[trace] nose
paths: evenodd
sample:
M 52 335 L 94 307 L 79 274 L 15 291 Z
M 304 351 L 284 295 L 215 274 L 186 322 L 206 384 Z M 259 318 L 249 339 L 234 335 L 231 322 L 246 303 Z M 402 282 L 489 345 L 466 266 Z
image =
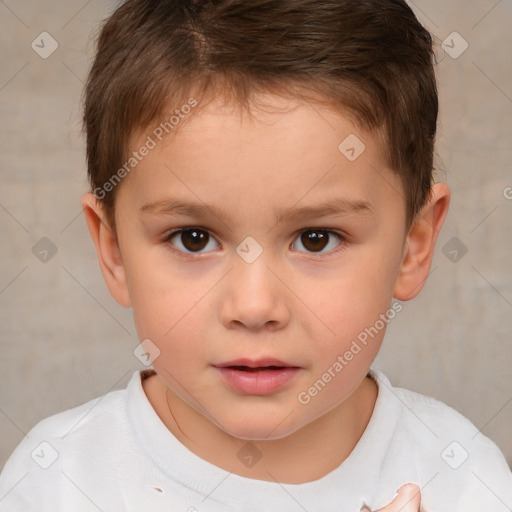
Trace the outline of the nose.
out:
M 252 263 L 247 262 L 237 255 L 235 256 L 234 267 L 228 274 L 223 284 L 222 293 L 221 320 L 227 329 L 244 329 L 254 331 L 264 329 L 273 331 L 281 329 L 287 325 L 290 319 L 289 302 L 289 296 L 290 292 L 284 283 L 287 280 L 274 269 L 272 263 L 268 262 L 263 253 Z

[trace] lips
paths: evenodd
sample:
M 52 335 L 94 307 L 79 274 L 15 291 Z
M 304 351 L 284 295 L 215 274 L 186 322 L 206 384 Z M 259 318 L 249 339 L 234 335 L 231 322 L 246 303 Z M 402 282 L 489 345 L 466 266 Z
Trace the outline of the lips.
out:
M 214 366 L 221 368 L 231 368 L 246 371 L 257 371 L 274 369 L 287 368 L 297 368 L 294 366 L 286 363 L 277 359 L 271 358 L 256 360 L 247 359 L 239 359 L 222 363 Z
M 290 383 L 300 370 L 300 367 L 294 366 L 279 360 L 267 358 L 258 360 L 244 359 L 239 359 L 222 363 L 214 366 L 218 369 L 223 380 L 231 389 L 244 394 L 257 395 L 267 395 L 286 388 L 286 385 Z
M 259 367 L 239 366 L 229 366 L 225 368 L 230 368 L 236 370 L 250 372 L 256 372 L 274 370 L 281 369 L 284 367 L 276 366 Z

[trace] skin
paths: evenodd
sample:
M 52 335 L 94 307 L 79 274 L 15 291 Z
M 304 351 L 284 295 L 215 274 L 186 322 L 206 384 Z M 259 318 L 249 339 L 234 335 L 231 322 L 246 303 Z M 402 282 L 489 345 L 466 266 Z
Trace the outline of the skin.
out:
M 408 484 L 403 486 L 397 491 L 397 495 L 393 501 L 387 506 L 377 511 L 378 512 L 428 512 L 420 506 L 421 496 L 418 486 L 414 484 Z M 371 512 L 368 508 L 363 508 L 360 512 Z
M 356 127 L 346 115 L 326 107 L 271 95 L 259 97 L 251 116 L 218 99 L 196 111 L 172 136 L 157 145 L 118 186 L 116 202 L 117 241 L 100 204 L 90 192 L 83 197 L 82 204 L 106 284 L 114 298 L 125 307 L 132 307 L 139 340 L 150 339 L 161 351 L 152 364 L 158 375 L 143 382 L 145 393 L 164 424 L 190 450 L 215 465 L 245 477 L 296 484 L 318 479 L 339 466 L 350 455 L 370 420 L 377 396 L 377 385 L 366 375 L 382 343 L 384 328 L 306 405 L 298 402 L 298 393 L 306 391 L 350 347 L 353 340 L 390 308 L 393 297 L 402 301 L 412 299 L 422 288 L 430 268 L 437 236 L 447 213 L 450 194 L 446 184 L 435 184 L 431 199 L 408 231 L 405 225 L 404 189 L 397 175 L 388 168 L 376 137 Z M 278 392 L 264 396 L 242 394 L 226 385 L 213 365 L 243 357 L 273 357 L 301 368 L 293 380 Z M 291 218 L 275 222 L 274 210 L 317 205 L 330 198 L 369 203 L 369 210 L 348 210 L 336 215 Z M 202 217 L 141 212 L 142 205 L 174 196 L 186 202 L 206 203 L 219 214 Z M 201 228 L 210 239 L 194 254 L 179 235 L 169 240 L 170 230 L 186 227 Z M 351 163 L 337 147 L 349 134 L 357 134 L 367 149 Z M 254 262 L 248 264 L 235 250 L 250 235 L 264 250 Z M 314 228 L 329 231 L 329 243 L 316 249 L 300 240 L 302 232 Z M 258 463 L 248 469 L 236 455 L 248 440 L 263 454 Z M 133 136 L 133 149 L 141 147 L 150 131 Z

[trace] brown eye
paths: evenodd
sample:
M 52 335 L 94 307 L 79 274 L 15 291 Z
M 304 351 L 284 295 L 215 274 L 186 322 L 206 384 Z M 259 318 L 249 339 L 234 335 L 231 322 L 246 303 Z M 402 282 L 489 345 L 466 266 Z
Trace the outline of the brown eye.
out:
M 203 251 L 204 248 L 207 247 L 209 242 L 213 242 L 214 248 L 218 247 L 213 238 L 211 240 L 208 231 L 197 228 L 189 228 L 187 229 L 182 229 L 175 231 L 168 236 L 168 240 L 169 242 L 185 252 L 198 252 Z M 173 239 L 178 242 L 173 243 Z
M 330 230 L 316 229 L 309 229 L 302 232 L 299 238 L 301 243 L 307 252 L 314 252 L 312 253 L 320 252 L 330 245 L 330 249 L 336 248 L 332 246 L 332 235 L 342 241 L 342 236 Z M 329 252 L 328 250 L 323 252 Z

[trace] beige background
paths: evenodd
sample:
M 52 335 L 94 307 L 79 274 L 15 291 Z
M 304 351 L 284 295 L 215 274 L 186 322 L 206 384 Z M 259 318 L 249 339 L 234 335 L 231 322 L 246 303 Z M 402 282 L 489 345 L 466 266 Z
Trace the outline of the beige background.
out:
M 0 230 L 1 234 L 0 309 L 1 348 L 0 367 L 0 468 L 26 433 L 41 419 L 126 385 L 131 373 L 142 366 L 131 352 L 139 344 L 129 311 L 115 303 L 105 287 L 80 206 L 80 197 L 86 189 L 83 140 L 80 134 L 80 96 L 93 48 L 90 38 L 115 3 L 80 0 L 0 1 L 0 114 L 1 133 Z M 374 365 L 388 374 L 393 384 L 436 397 L 457 409 L 500 446 L 512 464 L 512 272 L 512 201 L 505 198 L 507 187 L 512 187 L 512 65 L 512 1 L 481 0 L 473 1 L 420 0 L 410 3 L 421 20 L 442 41 L 456 30 L 470 45 L 456 60 L 440 51 L 439 75 L 441 108 L 438 161 L 454 194 L 449 219 L 441 235 L 430 279 L 421 296 L 408 303 L 389 327 L 385 344 Z M 31 42 L 43 31 L 50 33 L 60 46 L 51 56 L 43 60 L 31 47 Z M 57 247 L 57 253 L 46 262 L 40 261 L 31 249 L 44 236 Z M 442 248 L 454 236 L 467 247 L 467 253 L 455 263 L 453 247 Z M 453 52 L 463 48 L 453 36 L 447 40 Z

